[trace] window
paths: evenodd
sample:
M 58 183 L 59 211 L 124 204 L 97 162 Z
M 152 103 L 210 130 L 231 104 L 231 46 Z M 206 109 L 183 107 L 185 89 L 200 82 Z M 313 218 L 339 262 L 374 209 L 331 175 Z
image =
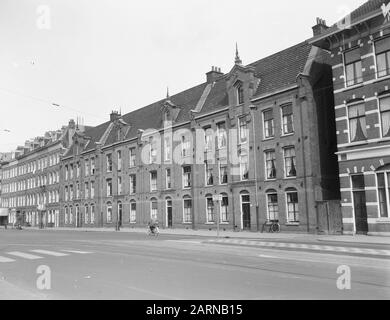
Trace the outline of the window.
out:
M 157 189 L 157 171 L 152 171 L 150 174 L 150 187 L 151 191 L 156 191 Z
M 274 191 L 271 192 L 273 193 L 267 193 L 267 219 L 268 221 L 275 220 L 279 220 L 278 203 L 278 197 L 276 192 Z
M 241 181 L 248 180 L 249 178 L 248 159 L 248 155 L 244 154 L 241 154 L 240 157 L 240 171 Z
M 94 224 L 95 220 L 95 206 L 93 205 L 91 205 L 91 210 L 90 223 L 93 224 Z
M 89 170 L 89 161 L 90 160 L 86 159 L 84 161 L 84 169 L 85 173 L 84 171 L 85 176 L 88 176 L 90 171 Z
M 217 124 L 217 128 L 218 144 L 218 148 L 221 149 L 226 148 L 227 146 L 227 137 L 226 126 L 225 122 L 222 122 Z
M 206 184 L 208 186 L 213 185 L 213 170 L 212 165 L 210 165 L 206 160 L 205 164 L 205 168 Z
M 273 110 L 271 109 L 272 110 L 267 110 L 263 112 L 263 119 L 264 137 L 267 138 L 265 139 L 274 137 L 274 123 Z
M 74 198 L 73 190 L 73 186 L 71 184 L 69 188 L 70 190 L 70 200 L 73 200 Z
M 182 138 L 182 157 L 186 157 L 190 155 L 190 141 L 189 137 L 183 135 Z
M 248 132 L 247 126 L 247 122 L 245 117 L 241 117 L 240 119 L 239 117 L 239 143 L 243 143 L 247 142 Z
M 118 177 L 118 195 L 121 195 L 122 193 L 122 177 Z
M 95 173 L 95 158 L 91 158 L 91 174 L 94 175 Z
M 387 218 L 389 217 L 390 205 L 390 172 L 385 172 L 383 173 L 378 173 L 377 176 L 377 185 L 379 205 L 380 217 L 383 218 Z
M 295 148 L 293 147 L 283 148 L 284 152 L 285 172 L 285 176 L 288 177 L 295 177 L 296 175 L 296 161 Z
M 106 185 L 107 197 L 113 196 L 112 195 L 112 179 L 107 179 L 106 181 Z
M 377 71 L 378 77 L 382 77 L 390 74 L 390 38 L 388 37 L 383 39 L 375 42 L 375 46 L 377 65 Z
M 226 195 L 222 195 L 222 198 L 220 210 L 220 218 L 222 223 L 227 223 L 228 221 L 228 196 Z
M 90 192 L 90 196 L 93 200 L 95 193 L 95 189 L 94 182 L 91 182 L 90 185 L 91 190 Z
M 109 201 L 109 203 L 107 203 L 107 211 L 106 215 L 107 213 L 106 220 L 107 218 L 107 223 L 111 223 L 112 221 L 112 205 Z
M 213 139 L 214 133 L 212 129 L 210 128 L 206 128 L 204 129 L 205 135 L 205 151 L 212 151 L 213 149 Z
M 130 148 L 129 151 L 129 165 L 131 168 L 136 166 L 136 148 Z
M 382 130 L 382 137 L 390 137 L 390 97 L 386 97 L 379 100 L 380 106 L 380 114 Z
M 244 94 L 243 85 L 241 84 L 237 86 L 237 102 L 239 105 L 244 103 Z
M 130 223 L 136 223 L 136 203 L 135 201 L 131 201 L 130 204 Z
M 185 166 L 187 167 L 183 167 L 183 188 L 187 188 L 191 187 L 191 167 L 189 166 Z
M 287 211 L 287 222 L 290 223 L 298 223 L 299 221 L 299 217 L 298 198 L 298 194 L 295 190 L 291 190 L 287 192 L 286 191 Z
M 89 198 L 89 183 L 87 182 L 85 182 L 84 192 L 85 196 L 85 199 Z
M 108 172 L 112 172 L 112 156 L 111 154 L 107 154 L 106 157 L 106 171 Z
M 118 150 L 117 153 L 117 170 L 120 171 L 121 171 L 122 163 L 122 155 L 120 150 Z
M 283 125 L 282 131 L 284 135 L 293 133 L 294 132 L 293 119 L 293 109 L 292 104 L 288 104 L 281 107 L 282 111 L 282 127 Z
M 266 170 L 266 179 L 269 180 L 276 179 L 276 168 L 275 163 L 276 159 L 275 152 L 274 150 L 270 150 L 265 152 Z
M 220 180 L 220 184 L 227 184 L 228 182 L 228 168 L 227 164 L 224 164 L 220 163 L 219 166 Z
M 171 137 L 169 136 L 164 138 L 164 160 L 167 161 L 171 160 Z
M 67 224 L 68 224 L 69 218 L 68 214 L 69 215 L 68 207 L 63 208 L 65 209 L 64 219 L 64 223 Z
M 346 80 L 347 86 L 351 86 L 362 82 L 363 81 L 362 74 L 362 66 L 360 52 L 360 48 L 355 48 L 357 49 L 351 50 L 349 51 L 344 54 L 345 64 Z
M 156 163 L 157 161 L 157 140 L 155 138 L 151 137 L 149 138 L 150 152 L 150 163 Z
M 80 176 L 80 162 L 77 162 L 76 167 L 76 177 L 79 178 Z
M 69 197 L 69 191 L 67 186 L 65 186 L 65 201 L 68 201 Z
M 158 204 L 156 199 L 152 199 L 151 202 L 151 219 L 156 220 L 157 220 L 158 215 L 157 214 L 158 208 Z
M 206 207 L 207 219 L 207 223 L 213 223 L 215 222 L 214 209 L 214 204 L 212 196 L 208 196 L 207 198 L 206 196 Z
M 367 139 L 366 123 L 365 112 L 365 107 L 364 103 L 360 103 L 362 104 L 358 104 L 351 106 L 348 107 L 349 129 L 350 136 L 350 140 L 351 142 L 355 142 L 365 140 Z
M 171 169 L 169 168 L 167 169 L 166 170 L 166 187 L 167 189 L 171 189 L 172 185 L 171 184 Z
M 192 221 L 192 213 L 191 215 L 192 207 L 192 199 L 190 198 L 184 198 L 183 201 L 183 222 L 186 223 L 191 223 Z
M 131 175 L 130 176 L 130 194 L 135 194 L 136 192 L 136 176 L 137 175 L 133 174 Z
M 89 209 L 88 205 L 85 205 L 85 224 L 89 224 Z
M 69 222 L 69 224 L 71 224 L 73 223 L 73 208 L 71 205 L 70 209 Z
M 76 185 L 76 199 L 79 199 L 80 197 L 80 185 L 78 182 Z
M 71 164 L 70 167 L 70 179 L 73 179 L 74 169 L 73 164 Z
M 65 180 L 68 180 L 69 176 L 69 168 L 67 164 L 65 167 Z

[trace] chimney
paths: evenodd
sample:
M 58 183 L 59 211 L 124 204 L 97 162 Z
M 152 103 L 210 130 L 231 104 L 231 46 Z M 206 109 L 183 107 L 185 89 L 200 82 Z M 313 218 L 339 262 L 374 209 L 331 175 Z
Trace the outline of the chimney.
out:
M 322 19 L 317 17 L 316 21 L 317 23 L 316 25 L 312 27 L 313 31 L 313 36 L 317 36 L 321 34 L 329 28 L 326 24 L 326 21 Z
M 213 66 L 212 65 L 212 70 L 206 73 L 207 81 L 207 83 L 212 83 L 224 73 L 221 72 L 221 68 L 220 68 Z
M 121 114 L 117 111 L 112 111 L 110 115 L 110 122 L 112 122 L 120 118 L 121 116 Z

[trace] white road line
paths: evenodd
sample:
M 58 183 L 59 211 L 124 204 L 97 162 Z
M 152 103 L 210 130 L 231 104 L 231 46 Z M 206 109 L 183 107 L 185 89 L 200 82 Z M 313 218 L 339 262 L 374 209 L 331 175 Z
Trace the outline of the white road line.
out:
M 16 251 L 14 252 L 7 252 L 8 255 L 10 255 L 26 259 L 31 260 L 32 260 L 43 259 L 41 258 L 43 257 L 34 255 L 27 253 L 25 253 Z
M 6 257 L 0 256 L 0 263 L 4 263 L 13 262 L 16 260 L 12 259 Z
M 68 254 L 64 253 L 51 251 L 45 250 L 31 250 L 29 251 L 33 252 L 46 255 L 54 256 L 59 257 L 64 256 L 68 256 Z
M 75 250 L 61 250 L 61 251 L 70 253 L 83 254 L 91 254 L 92 252 L 81 251 Z

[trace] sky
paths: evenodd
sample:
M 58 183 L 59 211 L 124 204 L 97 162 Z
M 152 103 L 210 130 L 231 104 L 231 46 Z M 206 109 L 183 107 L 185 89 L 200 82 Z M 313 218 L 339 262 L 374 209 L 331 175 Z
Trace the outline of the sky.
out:
M 171 95 L 205 82 L 205 73 L 211 70 L 211 66 L 220 67 L 225 74 L 234 66 L 235 46 L 237 41 L 241 59 L 248 64 L 312 37 L 312 28 L 318 16 L 331 25 L 366 1 L 364 0 L 291 1 L 239 0 L 146 0 L 142 1 L 112 0 L 0 0 L 0 152 L 8 152 L 23 144 L 28 139 L 43 135 L 46 131 L 59 129 L 73 119 L 91 127 L 107 121 L 112 110 L 119 110 L 124 114 L 165 98 L 168 86 Z

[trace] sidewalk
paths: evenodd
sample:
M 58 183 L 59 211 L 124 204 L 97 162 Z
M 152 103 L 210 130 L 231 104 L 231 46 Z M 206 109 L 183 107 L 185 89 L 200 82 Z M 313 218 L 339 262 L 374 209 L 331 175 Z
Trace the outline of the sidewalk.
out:
M 219 236 L 221 238 L 248 239 L 255 240 L 267 240 L 271 241 L 276 240 L 282 240 L 286 241 L 290 240 L 297 241 L 320 241 L 343 242 L 367 244 L 375 244 L 390 245 L 390 237 L 380 236 L 371 236 L 357 235 L 353 236 L 349 235 L 339 235 L 341 236 L 329 235 L 303 234 L 297 233 L 262 233 L 242 231 L 241 232 L 225 231 L 220 231 Z M 215 230 L 211 231 L 207 230 L 177 229 L 160 229 L 160 234 L 167 234 L 187 236 L 208 237 L 217 237 L 217 233 Z M 114 228 L 44 228 L 43 230 L 56 232 L 58 230 L 63 231 L 86 232 L 116 232 Z M 146 233 L 146 228 L 121 228 L 120 233 Z M 36 227 L 30 227 L 26 230 L 41 230 Z

